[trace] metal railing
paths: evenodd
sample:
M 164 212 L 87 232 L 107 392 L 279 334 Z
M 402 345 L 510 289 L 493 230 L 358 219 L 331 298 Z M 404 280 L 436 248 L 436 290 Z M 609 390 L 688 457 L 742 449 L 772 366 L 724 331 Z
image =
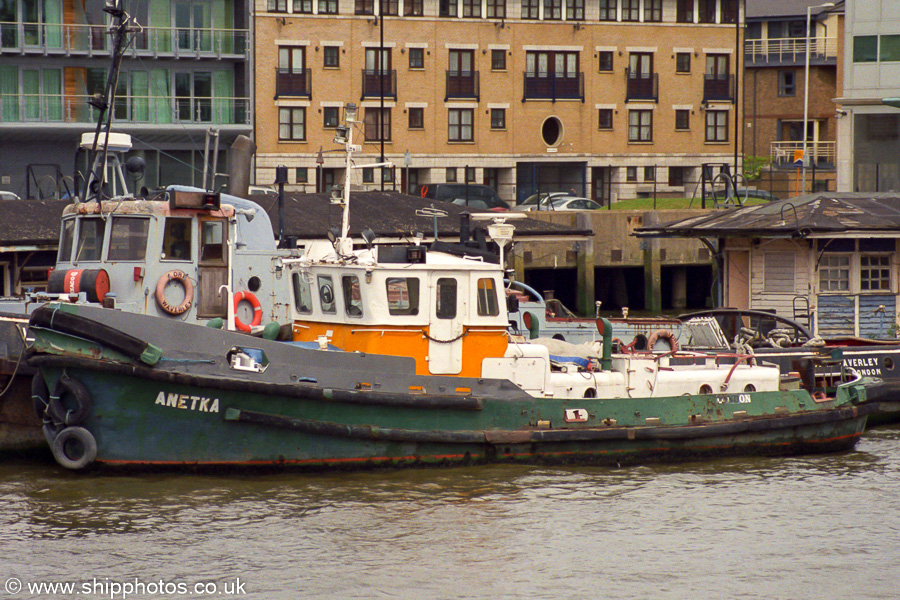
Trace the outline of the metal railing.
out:
M 245 97 L 199 97 L 117 96 L 112 111 L 117 122 L 156 124 L 179 123 L 197 123 L 223 125 L 250 125 L 250 99 Z M 0 96 L 0 122 L 11 123 L 27 122 L 78 123 L 95 124 L 100 113 L 87 102 L 93 97 L 88 95 L 19 94 L 15 96 L 7 95 Z
M 631 69 L 626 69 L 626 101 L 639 100 L 649 100 L 654 102 L 658 101 L 658 73 L 650 73 L 632 72 Z
M 704 82 L 703 101 L 720 101 L 724 100 L 733 101 L 734 97 L 734 76 L 725 74 L 704 74 Z
M 783 166 L 790 165 L 794 160 L 795 152 L 803 149 L 803 141 L 780 141 L 770 143 L 770 154 L 773 165 Z M 816 142 L 808 141 L 806 144 L 808 153 L 812 162 L 819 163 L 827 163 L 834 164 L 836 159 L 836 141 L 820 141 Z
M 99 25 L 59 23 L 55 24 L 42 23 L 0 22 L 0 53 L 7 52 L 30 54 L 73 56 L 109 56 L 112 49 L 112 37 L 107 26 Z M 126 52 L 127 56 L 241 58 L 249 58 L 249 29 L 188 28 L 168 27 L 145 27 L 135 35 L 133 41 Z
M 478 100 L 480 96 L 479 71 L 464 71 L 446 70 L 445 100 L 452 99 L 474 99 Z
M 285 68 L 276 68 L 276 96 L 311 97 L 311 71 L 308 69 L 302 71 L 298 71 Z
M 749 60 L 756 62 L 767 62 L 798 61 L 804 60 L 807 46 L 807 37 L 795 38 L 751 39 L 745 41 L 745 53 Z M 838 42 L 836 37 L 817 37 L 809 39 L 809 50 L 811 59 L 836 58 L 838 53 Z
M 554 74 L 540 74 L 524 72 L 524 100 L 550 100 L 554 101 L 562 99 L 576 99 L 584 102 L 584 74 L 580 72 L 576 73 L 560 75 Z
M 376 69 L 364 69 L 362 72 L 362 98 L 377 98 L 381 97 L 383 88 L 384 97 L 396 99 L 397 95 L 396 70 L 393 69 L 380 71 Z

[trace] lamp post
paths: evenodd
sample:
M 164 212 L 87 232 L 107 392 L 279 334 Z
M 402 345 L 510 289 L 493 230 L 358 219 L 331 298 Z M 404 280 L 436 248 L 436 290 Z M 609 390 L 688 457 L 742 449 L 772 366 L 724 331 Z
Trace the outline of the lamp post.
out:
M 803 165 L 802 168 L 802 184 L 801 190 L 804 194 L 806 190 L 806 168 L 809 162 L 807 154 L 808 122 L 809 86 L 810 42 L 811 9 L 816 9 L 835 7 L 833 2 L 825 2 L 823 4 L 808 6 L 806 12 L 806 33 L 805 56 L 804 95 L 804 112 L 802 138 Z

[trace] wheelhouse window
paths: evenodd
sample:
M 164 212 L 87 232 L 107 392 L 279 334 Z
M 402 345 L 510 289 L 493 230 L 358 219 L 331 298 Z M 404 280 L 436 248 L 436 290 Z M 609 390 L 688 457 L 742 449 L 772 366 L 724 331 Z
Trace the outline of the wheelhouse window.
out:
M 477 314 L 480 316 L 495 316 L 499 315 L 499 305 L 496 285 L 494 280 L 490 278 L 480 278 L 477 283 Z
M 308 277 L 305 273 L 293 273 L 292 278 L 295 308 L 300 314 L 311 314 L 313 304 L 311 286 Z
M 201 234 L 200 241 L 200 262 L 207 264 L 225 264 L 226 260 L 226 253 L 225 249 L 226 243 L 225 223 L 221 220 L 210 220 L 201 222 L 200 230 Z
M 138 217 L 114 217 L 112 222 L 108 260 L 113 261 L 141 261 L 145 260 L 150 219 Z
M 333 281 L 331 275 L 319 275 L 317 279 L 319 298 L 322 312 L 326 314 L 336 314 L 336 306 Z
M 873 291 L 890 291 L 891 287 L 891 261 L 889 255 L 862 255 L 860 258 L 860 289 L 862 292 Z
M 819 263 L 819 288 L 821 292 L 837 292 L 850 290 L 850 255 L 824 255 Z
M 386 280 L 386 288 L 389 312 L 392 315 L 417 315 L 419 306 L 419 279 L 415 278 L 405 278 L 393 277 Z
M 78 237 L 78 247 L 74 261 L 101 261 L 102 247 L 105 231 L 105 221 L 99 218 L 81 218 Z
M 180 218 L 170 217 L 165 220 L 164 234 L 162 254 L 162 259 L 175 260 L 190 260 L 191 246 L 191 219 L 187 218 Z
M 440 319 L 452 319 L 456 317 L 457 313 L 457 283 L 456 279 L 450 278 L 439 278 L 437 282 L 436 305 L 436 316 Z
M 361 292 L 359 280 L 356 275 L 346 275 L 342 277 L 342 287 L 345 310 L 347 315 L 353 317 L 362 317 L 363 315 Z
M 72 255 L 73 244 L 74 238 L 74 231 L 76 220 L 72 218 L 63 221 L 58 257 L 58 262 L 70 262 Z

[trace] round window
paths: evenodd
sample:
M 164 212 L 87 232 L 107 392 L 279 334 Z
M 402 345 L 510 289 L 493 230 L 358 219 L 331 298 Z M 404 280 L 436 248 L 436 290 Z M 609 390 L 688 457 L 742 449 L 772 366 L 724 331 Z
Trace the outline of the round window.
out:
M 549 146 L 556 146 L 562 141 L 563 135 L 563 126 L 561 122 L 557 117 L 551 116 L 544 120 L 542 127 L 542 138 L 545 144 Z

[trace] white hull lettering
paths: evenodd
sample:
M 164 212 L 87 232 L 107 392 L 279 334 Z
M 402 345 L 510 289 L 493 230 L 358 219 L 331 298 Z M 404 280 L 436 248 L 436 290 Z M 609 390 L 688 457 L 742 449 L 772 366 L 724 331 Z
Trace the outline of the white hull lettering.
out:
M 167 407 L 198 412 L 219 412 L 219 398 L 212 399 L 207 397 L 194 396 L 183 394 L 167 393 L 161 390 L 155 399 L 155 404 Z

